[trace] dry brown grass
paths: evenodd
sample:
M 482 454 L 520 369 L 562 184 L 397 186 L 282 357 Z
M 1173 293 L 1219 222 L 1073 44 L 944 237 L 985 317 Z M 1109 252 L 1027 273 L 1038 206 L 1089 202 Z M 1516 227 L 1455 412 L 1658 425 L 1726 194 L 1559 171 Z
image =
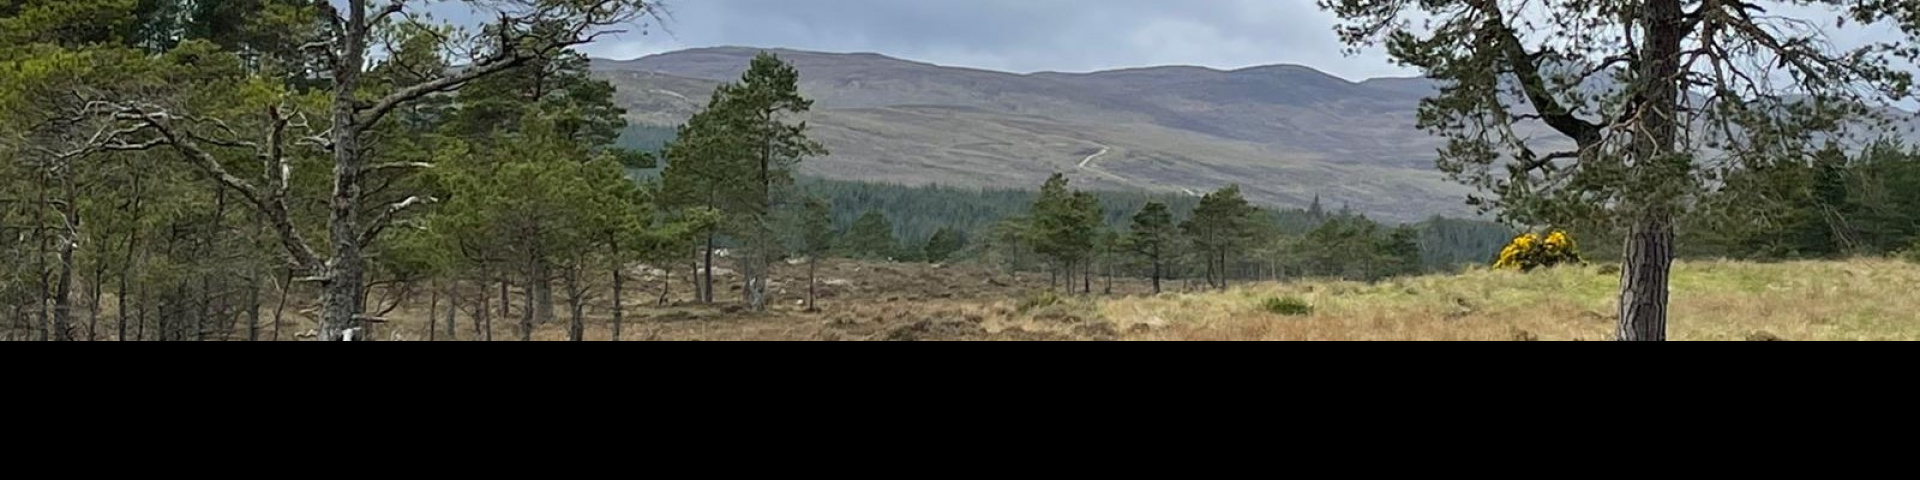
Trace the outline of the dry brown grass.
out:
M 1026 340 L 1254 341 L 1259 340 L 1405 341 L 1612 340 L 1618 276 L 1589 265 L 1525 273 L 1484 270 L 1373 283 L 1321 281 L 1251 284 L 1221 293 L 1143 295 L 1147 285 L 1136 280 L 1122 282 L 1115 297 L 1046 294 L 1047 278 L 1029 275 L 1016 282 L 971 266 L 946 267 L 837 261 L 822 266 L 823 277 L 846 282 L 828 289 L 822 312 L 804 312 L 790 289 L 768 314 L 739 313 L 736 307 L 689 305 L 683 287 L 676 288 L 676 307 L 656 308 L 648 295 L 630 295 L 623 340 L 709 341 Z M 1793 340 L 1920 340 L 1920 264 L 1883 260 L 1858 260 L 1845 262 L 1740 263 L 1732 262 L 1684 262 L 1676 266 L 1670 332 L 1675 340 L 1745 340 L 1762 336 Z M 391 316 L 397 321 L 377 327 L 376 340 L 425 340 L 425 306 L 415 303 Z M 597 302 L 587 310 L 586 339 L 608 340 L 610 311 Z M 1287 316 L 1268 311 L 1267 299 L 1301 299 L 1312 308 L 1304 315 Z M 557 321 L 535 327 L 535 340 L 566 340 L 564 307 Z M 494 340 L 518 340 L 517 320 L 494 320 Z M 461 314 L 458 340 L 474 338 L 469 317 Z M 311 327 L 304 319 L 288 325 L 293 332 Z M 797 278 L 781 278 L 788 285 L 799 284 Z
M 1604 341 L 1614 337 L 1617 275 L 1603 274 L 1598 267 L 1569 267 L 1526 274 L 1500 271 L 1476 271 L 1454 276 L 1432 276 L 1369 284 L 1342 282 L 1307 282 L 1248 286 L 1223 293 L 1122 299 L 1102 303 L 1101 315 L 1126 331 L 1144 323 L 1152 331 L 1127 337 L 1142 340 L 1441 340 L 1499 341 L 1528 339 Z M 1768 264 L 1724 262 L 1685 262 L 1675 267 L 1670 334 L 1674 340 L 1717 341 L 1744 340 L 1763 334 L 1790 340 L 1920 340 L 1920 265 L 1886 260 L 1859 260 L 1844 262 L 1799 262 Z M 1264 299 L 1289 296 L 1303 299 L 1315 306 L 1311 316 L 1279 317 L 1260 308 Z

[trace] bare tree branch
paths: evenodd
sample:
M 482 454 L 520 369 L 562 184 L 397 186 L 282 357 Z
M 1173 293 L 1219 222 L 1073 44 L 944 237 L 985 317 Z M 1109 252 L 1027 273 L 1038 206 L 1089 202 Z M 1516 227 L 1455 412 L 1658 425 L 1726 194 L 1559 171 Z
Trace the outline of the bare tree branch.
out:
M 164 112 L 152 111 L 138 107 L 126 107 L 114 116 L 119 120 L 139 122 L 156 133 L 159 137 L 148 142 L 170 146 L 197 167 L 212 176 L 223 185 L 236 191 L 272 224 L 282 243 L 291 262 L 298 267 L 324 276 L 324 264 L 293 223 L 286 201 L 286 189 L 281 181 L 271 195 L 265 194 L 253 184 L 229 172 L 216 157 L 199 145 L 191 135 L 182 134 L 170 124 L 174 117 Z
M 415 206 L 430 204 L 439 202 L 436 198 L 415 196 L 390 205 L 381 211 L 379 215 L 369 223 L 367 230 L 358 238 L 362 245 L 370 244 L 374 240 L 392 223 L 395 216 Z
M 388 170 L 409 170 L 430 169 L 435 167 L 434 164 L 426 162 L 392 162 L 372 165 L 365 168 L 364 171 L 370 174 Z

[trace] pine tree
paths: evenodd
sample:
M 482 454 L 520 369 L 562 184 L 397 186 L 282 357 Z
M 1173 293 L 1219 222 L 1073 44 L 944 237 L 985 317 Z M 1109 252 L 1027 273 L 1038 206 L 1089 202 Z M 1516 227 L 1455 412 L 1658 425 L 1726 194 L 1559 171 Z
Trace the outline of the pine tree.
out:
M 781 254 L 773 215 L 793 196 L 792 168 L 805 158 L 827 154 L 825 148 L 806 137 L 807 124 L 794 119 L 810 110 L 812 103 L 798 93 L 799 71 L 768 52 L 757 55 L 739 81 L 717 88 L 707 108 L 682 127 L 676 140 L 667 147 L 669 164 L 663 175 L 670 204 L 711 209 L 722 213 L 721 222 L 708 232 L 702 300 L 712 302 L 712 257 L 722 231 L 741 242 L 740 260 L 745 283 L 743 291 L 750 309 L 765 310 L 770 267 Z
M 1383 268 L 1369 275 L 1373 279 L 1417 274 L 1422 270 L 1423 262 L 1420 243 L 1421 236 L 1418 230 L 1411 226 L 1404 225 L 1394 229 L 1379 242 L 1379 254 L 1384 260 Z
M 813 102 L 799 95 L 799 71 L 772 54 L 763 52 L 755 57 L 739 83 L 720 87 L 721 93 L 738 113 L 727 118 L 740 122 L 733 126 L 751 157 L 746 178 L 753 182 L 748 194 L 726 208 L 735 233 L 744 242 L 745 250 L 741 256 L 747 301 L 751 310 L 762 311 L 766 310 L 771 267 L 780 254 L 776 234 L 772 225 L 774 212 L 783 205 L 792 194 L 792 168 L 804 158 L 828 154 L 825 148 L 806 136 L 807 123 L 794 121 L 794 117 L 808 113 Z
M 952 259 L 954 255 L 965 249 L 967 245 L 967 241 L 964 235 L 960 231 L 950 228 L 942 228 L 929 238 L 924 247 L 925 261 L 932 263 L 944 263 Z
M 1822 2 L 1794 4 L 1823 14 L 1765 14 L 1767 8 L 1749 1 L 1609 0 L 1534 5 L 1472 0 L 1405 2 L 1393 0 L 1322 0 L 1319 4 L 1344 20 L 1337 31 L 1355 49 L 1385 44 L 1389 56 L 1448 86 L 1421 104 L 1418 126 L 1450 140 L 1437 164 L 1443 171 L 1490 194 L 1470 202 L 1520 224 L 1565 226 L 1583 223 L 1625 235 L 1617 337 L 1625 342 L 1666 340 L 1670 269 L 1675 255 L 1675 225 L 1724 171 L 1718 165 L 1741 165 L 1743 160 L 1801 159 L 1815 135 L 1831 135 L 1865 126 L 1848 120 L 1874 117 L 1875 107 L 1913 98 L 1913 76 L 1902 64 L 1920 57 L 1912 48 L 1920 6 L 1912 2 Z M 1826 27 L 1899 30 L 1905 34 L 1842 51 L 1829 41 Z M 1542 153 L 1538 136 L 1517 132 L 1542 124 L 1572 141 L 1572 148 Z
M 750 151 L 741 145 L 743 139 L 732 129 L 739 122 L 728 117 L 739 113 L 730 109 L 725 90 L 715 90 L 706 109 L 697 113 L 680 127 L 675 139 L 667 145 L 664 155 L 668 161 L 661 177 L 663 203 L 683 217 L 693 217 L 704 213 L 716 216 L 715 221 L 707 223 L 702 235 L 704 244 L 699 248 L 701 275 L 696 294 L 702 303 L 714 303 L 714 259 L 728 215 L 723 209 L 729 200 L 747 195 L 746 184 L 736 180 L 745 177 L 751 159 L 744 154 Z
M 1043 185 L 1040 196 L 1031 209 L 1028 217 L 1026 237 L 1034 252 L 1048 258 L 1054 266 L 1054 285 L 1058 286 L 1060 277 L 1064 275 L 1068 291 L 1072 291 L 1077 267 L 1084 267 L 1084 261 L 1091 256 L 1094 246 L 1094 236 L 1102 218 L 1098 198 L 1088 193 L 1069 190 L 1068 180 L 1062 175 L 1056 173 Z M 1090 294 L 1090 278 L 1085 285 Z
M 1167 272 L 1167 262 L 1173 255 L 1178 237 L 1178 231 L 1174 224 L 1172 215 L 1166 205 L 1158 202 L 1147 204 L 1140 212 L 1133 217 L 1129 235 L 1130 244 L 1134 253 L 1146 261 L 1150 266 L 1150 278 L 1153 290 L 1156 295 L 1163 292 L 1162 281 Z
M 818 311 L 817 300 L 817 272 L 820 259 L 834 250 L 836 241 L 831 218 L 831 206 L 823 201 L 810 198 L 804 202 L 798 214 L 798 236 L 795 247 L 796 252 L 806 256 L 808 264 L 808 284 L 807 311 Z
M 1232 185 L 1204 196 L 1189 221 L 1182 224 L 1181 229 L 1187 236 L 1193 248 L 1202 256 L 1209 285 L 1221 289 L 1227 288 L 1231 260 L 1236 250 L 1251 244 L 1256 233 L 1255 214 L 1257 210 L 1244 199 L 1237 185 Z
M 886 216 L 877 210 L 869 210 L 852 224 L 845 237 L 845 247 L 850 257 L 866 259 L 890 259 L 895 257 L 899 249 L 898 243 L 895 239 L 893 226 Z

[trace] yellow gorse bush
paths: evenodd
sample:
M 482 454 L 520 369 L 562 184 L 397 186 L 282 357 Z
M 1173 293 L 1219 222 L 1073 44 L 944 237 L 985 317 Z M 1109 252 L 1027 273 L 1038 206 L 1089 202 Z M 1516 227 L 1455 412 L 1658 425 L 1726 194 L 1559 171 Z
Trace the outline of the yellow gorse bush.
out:
M 1557 265 L 1582 262 L 1577 244 L 1569 235 L 1562 231 L 1554 230 L 1544 237 L 1536 233 L 1529 233 L 1518 236 L 1509 245 L 1504 248 L 1494 263 L 1494 268 L 1528 271 L 1544 267 L 1552 267 Z

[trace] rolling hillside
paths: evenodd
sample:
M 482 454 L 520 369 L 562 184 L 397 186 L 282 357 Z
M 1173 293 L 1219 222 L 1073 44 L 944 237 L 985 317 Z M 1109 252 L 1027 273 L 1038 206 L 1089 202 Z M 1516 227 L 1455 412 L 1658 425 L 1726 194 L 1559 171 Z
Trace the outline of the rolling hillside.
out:
M 1431 159 L 1440 142 L 1413 128 L 1415 106 L 1431 85 L 1419 79 L 1388 79 L 1354 83 L 1301 66 L 1276 66 L 1224 71 L 1195 67 L 1163 67 L 1091 73 L 1017 74 L 938 66 L 870 54 L 838 54 L 773 50 L 802 70 L 803 91 L 818 102 L 810 124 L 834 155 L 804 164 L 804 173 L 837 179 L 965 186 L 1036 186 L 1053 172 L 1066 172 L 1082 185 L 1178 193 L 1203 192 L 1238 182 L 1256 202 L 1299 208 L 1316 196 L 1391 220 L 1417 220 L 1433 215 L 1470 216 L 1462 202 L 1467 190 L 1433 171 Z M 626 61 L 596 60 L 595 71 L 621 89 L 620 100 L 636 125 L 669 127 L 703 106 L 714 86 L 737 77 L 758 49 L 714 48 L 675 52 Z

